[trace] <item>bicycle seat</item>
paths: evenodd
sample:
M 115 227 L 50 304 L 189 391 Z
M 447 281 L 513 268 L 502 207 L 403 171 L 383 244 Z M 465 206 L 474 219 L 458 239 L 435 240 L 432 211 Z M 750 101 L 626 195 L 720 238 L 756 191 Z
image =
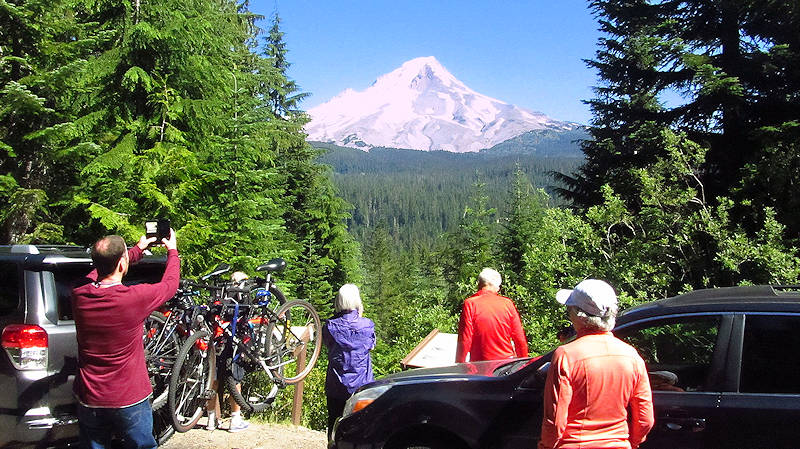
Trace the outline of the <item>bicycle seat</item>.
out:
M 230 270 L 231 268 L 228 264 L 224 263 L 220 263 L 213 271 L 201 277 L 201 280 L 205 281 L 212 277 L 217 276 Z
M 281 258 L 275 258 L 270 260 L 266 263 L 261 265 L 256 268 L 256 271 L 277 272 L 283 271 L 286 266 L 286 262 Z

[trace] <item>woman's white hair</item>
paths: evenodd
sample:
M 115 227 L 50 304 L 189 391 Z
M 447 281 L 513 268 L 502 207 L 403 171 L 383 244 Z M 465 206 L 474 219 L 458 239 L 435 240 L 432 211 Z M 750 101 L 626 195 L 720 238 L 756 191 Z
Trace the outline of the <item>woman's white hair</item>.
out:
M 567 308 L 575 311 L 576 320 L 580 322 L 583 328 L 590 331 L 596 331 L 607 332 L 612 330 L 615 325 L 615 320 L 618 310 L 617 305 L 612 305 L 604 316 L 596 316 L 588 314 L 576 306 L 567 306 Z
M 363 306 L 358 287 L 354 284 L 344 284 L 339 290 L 334 304 L 336 313 L 337 312 L 356 310 L 360 312 L 363 310 Z
M 479 287 L 487 285 L 492 285 L 498 288 L 501 286 L 502 279 L 499 272 L 491 268 L 485 268 L 478 274 L 478 283 Z

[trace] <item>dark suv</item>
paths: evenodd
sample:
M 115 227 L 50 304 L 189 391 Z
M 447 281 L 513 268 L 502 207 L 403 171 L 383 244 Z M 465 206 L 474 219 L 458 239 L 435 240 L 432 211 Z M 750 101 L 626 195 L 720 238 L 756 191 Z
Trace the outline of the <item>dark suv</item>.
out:
M 620 314 L 614 334 L 636 347 L 646 362 L 651 381 L 656 414 L 656 425 L 641 448 L 796 448 L 800 414 L 800 293 L 794 288 L 755 286 L 701 290 L 635 307 Z M 337 424 L 331 446 L 341 449 L 394 448 L 531 448 L 538 442 L 542 415 L 542 388 L 552 352 L 540 358 L 460 364 L 446 368 L 422 369 L 390 375 L 360 389 L 347 403 L 344 417 Z
M 91 271 L 91 258 L 84 247 L 15 245 L 0 247 L 0 323 L 3 353 L 0 357 L 0 447 L 45 447 L 75 443 L 77 436 L 76 401 L 72 393 L 72 383 L 77 370 L 77 344 L 70 300 L 72 283 Z M 165 259 L 161 257 L 147 257 L 132 267 L 125 279 L 125 283 L 156 282 L 163 275 Z

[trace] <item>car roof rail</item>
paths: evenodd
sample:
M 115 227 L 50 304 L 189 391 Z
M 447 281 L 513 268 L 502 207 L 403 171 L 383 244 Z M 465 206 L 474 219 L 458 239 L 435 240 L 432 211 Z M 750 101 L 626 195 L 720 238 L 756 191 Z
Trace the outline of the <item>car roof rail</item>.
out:
M 772 286 L 773 290 L 777 293 L 800 293 L 800 285 L 795 284 L 793 285 L 774 285 Z
M 34 245 L 25 244 L 25 245 L 18 244 L 16 245 L 12 245 L 10 249 L 11 254 L 12 253 L 35 254 L 40 254 L 39 249 Z

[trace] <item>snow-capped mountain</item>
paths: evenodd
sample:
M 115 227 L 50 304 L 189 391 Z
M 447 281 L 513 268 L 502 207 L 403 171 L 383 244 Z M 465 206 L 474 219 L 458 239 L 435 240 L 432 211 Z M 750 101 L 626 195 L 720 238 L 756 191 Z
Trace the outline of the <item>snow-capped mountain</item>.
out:
M 423 150 L 443 150 L 457 152 L 469 152 L 491 147 L 528 131 L 546 129 L 567 131 L 577 128 L 579 124 L 554 120 L 543 114 L 515 106 L 473 91 L 450 73 L 433 57 L 421 57 L 406 62 L 399 68 L 378 78 L 370 87 L 363 91 L 345 90 L 331 100 L 307 111 L 312 119 L 305 127 L 309 140 L 325 142 L 367 150 L 377 146 Z

